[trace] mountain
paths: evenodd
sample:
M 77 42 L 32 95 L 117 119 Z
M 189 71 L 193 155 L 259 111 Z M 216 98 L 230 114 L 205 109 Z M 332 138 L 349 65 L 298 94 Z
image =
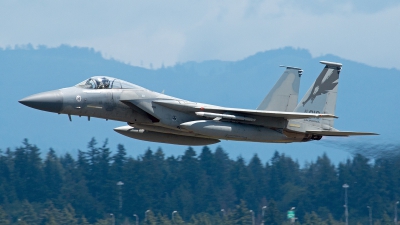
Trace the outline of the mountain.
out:
M 2 79 L 0 117 L 0 149 L 19 147 L 24 138 L 28 138 L 30 142 L 45 147 L 44 151 L 51 147 L 61 153 L 68 151 L 74 155 L 78 149 L 84 150 L 88 141 L 93 137 L 100 141 L 108 138 L 111 146 L 115 146 L 119 143 L 124 144 L 131 155 L 142 154 L 146 148 L 156 149 L 160 147 L 168 154 L 179 155 L 188 147 L 146 142 L 125 137 L 114 132 L 113 128 L 124 124 L 119 122 L 102 120 L 93 118 L 89 123 L 86 118 L 73 117 L 71 123 L 66 115 L 59 115 L 31 109 L 18 103 L 19 99 L 35 93 L 72 86 L 92 76 L 101 75 L 116 77 L 158 92 L 165 91 L 166 94 L 189 100 L 231 107 L 255 109 L 282 73 L 283 69 L 277 66 L 282 65 L 301 67 L 304 71 L 301 82 L 300 97 L 306 92 L 324 66 L 317 62 L 323 60 L 343 63 L 340 81 L 336 114 L 340 118 L 335 121 L 335 127 L 341 130 L 370 131 L 380 133 L 377 137 L 327 138 L 317 142 L 290 144 L 273 144 L 224 141 L 218 144 L 234 158 L 240 155 L 249 160 L 255 153 L 265 161 L 269 160 L 275 150 L 285 153 L 302 162 L 314 160 L 325 151 L 335 163 L 352 156 L 349 152 L 354 146 L 387 145 L 396 144 L 397 132 L 400 122 L 398 115 L 400 90 L 397 86 L 400 82 L 400 71 L 393 69 L 378 68 L 355 62 L 332 55 L 327 55 L 313 58 L 307 50 L 301 49 L 286 48 L 261 52 L 237 61 L 227 61 L 213 60 L 201 62 L 186 62 L 154 70 L 129 65 L 113 59 L 104 59 L 100 53 L 88 48 L 80 48 L 63 45 L 56 48 L 49 48 L 42 46 L 35 48 L 28 46 L 11 49 L 0 49 L 0 75 Z

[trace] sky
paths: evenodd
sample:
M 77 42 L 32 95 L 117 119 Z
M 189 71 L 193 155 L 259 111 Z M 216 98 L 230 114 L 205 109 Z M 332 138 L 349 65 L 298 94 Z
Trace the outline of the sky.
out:
M 326 54 L 333 54 L 343 58 L 379 67 L 400 69 L 400 1 L 396 0 L 377 1 L 345 0 L 330 1 L 326 0 L 247 0 L 239 1 L 223 0 L 219 1 L 209 0 L 198 1 L 190 0 L 160 1 L 149 0 L 145 1 L 120 0 L 112 1 L 52 0 L 30 1 L 12 1 L 0 0 L 0 48 L 9 48 L 29 44 L 36 46 L 43 45 L 54 47 L 64 44 L 83 47 L 90 47 L 102 53 L 105 58 L 112 58 L 133 65 L 149 68 L 158 68 L 162 66 L 170 66 L 180 62 L 212 60 L 239 60 L 258 52 L 290 46 L 309 50 L 314 57 Z

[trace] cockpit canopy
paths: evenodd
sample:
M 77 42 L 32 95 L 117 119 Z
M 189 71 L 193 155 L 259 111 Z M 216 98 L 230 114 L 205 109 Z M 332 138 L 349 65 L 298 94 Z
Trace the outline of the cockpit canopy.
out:
M 141 87 L 125 81 L 118 79 L 110 77 L 104 76 L 94 76 L 77 84 L 75 86 L 87 89 L 142 89 Z

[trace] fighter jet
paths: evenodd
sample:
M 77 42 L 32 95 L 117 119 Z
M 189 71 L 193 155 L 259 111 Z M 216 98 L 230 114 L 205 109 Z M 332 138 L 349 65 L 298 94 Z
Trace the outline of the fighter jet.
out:
M 93 117 L 126 122 L 127 125 L 115 128 L 116 132 L 132 138 L 148 141 L 184 145 L 210 145 L 225 140 L 276 143 L 305 142 L 313 140 L 319 140 L 325 136 L 375 135 L 375 133 L 362 132 L 340 131 L 334 128 L 335 111 L 339 78 L 342 64 L 333 62 L 321 61 L 325 66 L 320 74 L 298 105 L 299 86 L 302 69 L 294 67 L 288 67 L 257 109 L 250 109 L 230 108 L 195 102 L 188 101 L 152 91 L 131 83 L 118 79 L 106 76 L 95 76 L 85 80 L 75 86 L 32 95 L 18 101 L 27 106 L 41 110 L 61 114 L 67 114 L 71 121 L 71 115 Z

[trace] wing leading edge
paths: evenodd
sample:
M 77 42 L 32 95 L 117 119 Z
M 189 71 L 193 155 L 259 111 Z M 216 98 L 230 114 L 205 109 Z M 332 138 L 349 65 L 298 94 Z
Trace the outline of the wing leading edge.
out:
M 197 103 L 171 100 L 155 100 L 154 103 L 176 110 L 184 112 L 204 112 L 222 114 L 236 113 L 248 115 L 253 115 L 260 116 L 281 118 L 288 119 L 296 119 L 317 118 L 339 118 L 332 114 L 322 114 L 310 113 L 288 112 L 275 111 L 253 110 L 247 109 L 231 108 L 221 107 Z

